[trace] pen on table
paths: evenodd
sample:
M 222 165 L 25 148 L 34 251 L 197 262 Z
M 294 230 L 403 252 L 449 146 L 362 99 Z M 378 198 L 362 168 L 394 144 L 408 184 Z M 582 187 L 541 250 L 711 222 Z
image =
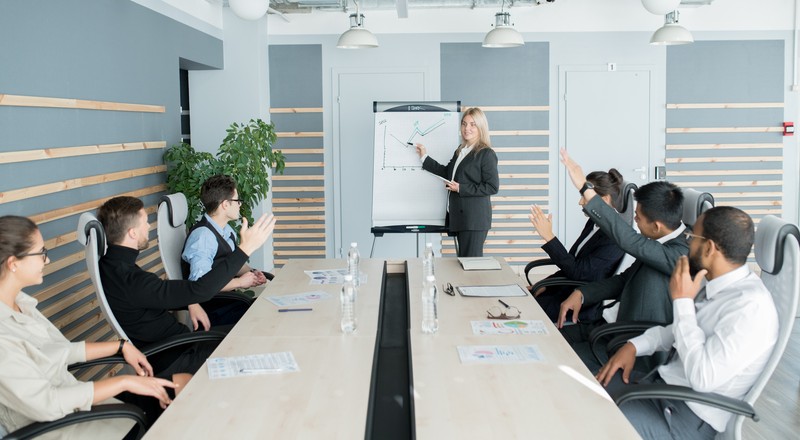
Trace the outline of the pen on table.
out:
M 314 309 L 310 308 L 285 308 L 281 309 L 278 309 L 278 312 L 287 312 L 306 311 L 311 311 Z
M 406 142 L 406 144 L 410 146 L 414 146 L 414 144 L 410 142 Z
M 510 306 L 503 301 L 501 300 L 497 300 L 506 308 L 510 308 Z

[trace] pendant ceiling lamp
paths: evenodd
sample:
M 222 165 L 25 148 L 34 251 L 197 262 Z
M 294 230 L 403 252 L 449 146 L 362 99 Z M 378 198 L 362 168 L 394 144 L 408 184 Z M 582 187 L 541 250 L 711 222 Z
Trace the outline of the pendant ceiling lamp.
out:
M 693 37 L 690 31 L 678 24 L 678 11 L 676 10 L 665 14 L 665 24 L 652 35 L 650 42 L 651 45 L 676 45 L 693 43 L 694 41 Z
M 339 38 L 337 44 L 337 48 L 348 49 L 357 49 L 374 48 L 379 46 L 377 39 L 371 32 L 363 27 L 364 15 L 359 12 L 358 2 L 354 1 L 357 11 L 349 16 L 350 22 L 350 29 L 343 33 Z
M 266 13 L 269 7 L 269 0 L 229 0 L 229 5 L 235 15 L 246 20 L 257 20 L 263 17 Z
M 514 28 L 510 18 L 510 13 L 504 11 L 504 0 L 501 6 L 501 11 L 495 14 L 496 23 L 494 29 L 487 33 L 481 46 L 489 48 L 505 48 L 516 47 L 524 45 L 524 41 L 522 35 Z
M 644 7 L 651 13 L 657 15 L 665 15 L 670 12 L 676 10 L 681 2 L 681 0 L 641 0 Z

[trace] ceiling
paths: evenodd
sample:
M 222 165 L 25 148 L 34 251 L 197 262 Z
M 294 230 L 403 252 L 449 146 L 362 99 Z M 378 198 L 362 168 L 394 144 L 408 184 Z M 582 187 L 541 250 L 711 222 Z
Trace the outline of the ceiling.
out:
M 364 11 L 379 10 L 397 10 L 399 18 L 406 17 L 408 9 L 440 9 L 455 8 L 464 9 L 487 8 L 500 9 L 501 3 L 505 1 L 505 8 L 532 7 L 552 3 L 558 0 L 359 0 L 358 5 L 360 10 Z M 269 0 L 271 10 L 283 13 L 309 13 L 313 10 L 344 12 L 355 11 L 355 5 L 353 0 Z M 700 6 L 710 4 L 714 0 L 681 0 L 681 7 Z

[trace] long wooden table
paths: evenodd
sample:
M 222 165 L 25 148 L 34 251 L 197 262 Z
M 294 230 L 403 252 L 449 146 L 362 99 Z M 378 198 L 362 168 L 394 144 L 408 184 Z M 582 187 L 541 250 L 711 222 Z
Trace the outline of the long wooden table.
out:
M 210 380 L 206 368 L 202 368 L 148 432 L 146 439 L 243 439 L 254 438 L 277 439 L 364 439 L 384 261 L 363 259 L 360 268 L 369 278 L 359 289 L 357 309 L 358 329 L 354 334 L 344 335 L 340 329 L 339 285 L 311 285 L 303 270 L 344 268 L 347 261 L 340 260 L 293 260 L 283 267 L 213 354 L 220 357 L 291 351 L 300 368 L 300 372 Z M 331 299 L 310 304 L 314 311 L 282 313 L 267 298 L 271 296 L 317 291 L 329 292 Z
M 453 297 L 439 293 L 439 332 L 434 335 L 422 334 L 421 329 L 421 311 L 422 269 L 420 260 L 409 260 L 408 267 L 411 318 L 410 323 L 411 354 L 413 373 L 415 426 L 417 439 L 468 438 L 525 438 L 550 439 L 565 438 L 614 439 L 639 438 L 637 433 L 562 337 L 531 296 L 503 298 L 504 302 L 521 310 L 520 319 L 545 321 L 548 335 L 473 335 L 470 321 L 486 320 L 488 308 L 499 306 L 498 298 Z M 537 363 L 491 365 L 461 364 L 457 350 L 459 345 L 536 345 L 545 359 Z M 462 271 L 457 259 L 436 259 L 435 272 L 440 293 L 443 283 L 450 282 L 453 286 L 518 284 L 525 287 L 524 282 L 504 262 L 500 271 Z
M 358 331 L 353 335 L 343 335 L 339 327 L 339 285 L 309 285 L 304 270 L 344 268 L 345 260 L 294 260 L 285 265 L 215 352 L 213 357 L 292 351 L 301 372 L 214 380 L 209 380 L 206 368 L 201 369 L 146 435 L 147 439 L 188 438 L 360 439 L 365 438 L 384 261 L 364 259 L 361 265 L 369 281 L 360 287 L 358 299 Z M 530 296 L 504 299 L 522 311 L 522 318 L 546 321 L 549 334 L 544 336 L 473 336 L 469 321 L 486 319 L 486 310 L 497 303 L 497 298 L 474 298 L 439 296 L 439 334 L 427 335 L 420 332 L 421 288 L 421 259 L 388 264 L 390 271 L 407 271 L 410 308 L 410 336 L 413 382 L 413 413 L 416 436 L 421 439 L 464 438 L 639 438 L 636 433 Z M 461 365 L 456 349 L 457 345 L 513 345 L 536 344 L 545 358 L 543 362 L 513 365 Z M 437 284 L 478 285 L 523 283 L 504 262 L 500 271 L 463 272 L 455 259 L 436 259 Z M 318 290 L 330 293 L 332 299 L 311 304 L 312 312 L 279 313 L 267 297 Z

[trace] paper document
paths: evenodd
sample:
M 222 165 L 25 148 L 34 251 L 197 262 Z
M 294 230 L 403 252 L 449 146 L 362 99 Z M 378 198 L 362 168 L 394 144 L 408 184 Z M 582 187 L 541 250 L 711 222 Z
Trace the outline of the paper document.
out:
M 474 270 L 497 270 L 501 269 L 501 265 L 495 258 L 491 257 L 462 257 L 457 258 L 465 271 Z
M 268 300 L 279 307 L 293 306 L 302 305 L 321 300 L 329 299 L 331 295 L 322 291 L 315 291 L 309 292 L 295 294 L 267 297 Z
M 456 289 L 462 296 L 471 297 L 518 297 L 527 296 L 528 292 L 523 288 L 516 284 L 510 284 L 508 285 L 473 286 L 457 286 Z
M 506 334 L 527 335 L 535 334 L 542 335 L 547 335 L 548 333 L 544 322 L 540 320 L 516 320 L 497 320 L 471 321 L 472 330 L 474 335 L 502 335 Z
M 436 174 L 429 172 L 432 176 L 446 183 L 448 183 L 451 181 L 447 179 Z
M 271 353 L 231 357 L 210 358 L 207 360 L 209 379 L 215 379 L 266 374 L 272 374 L 290 372 L 298 372 L 299 368 L 291 352 L 279 352 Z
M 533 345 L 510 345 L 498 346 L 488 345 L 486 346 L 458 346 L 457 348 L 461 362 L 465 364 L 469 363 L 492 364 L 508 364 L 538 362 L 544 360 L 537 346 Z
M 304 271 L 311 279 L 309 284 L 313 285 L 330 284 L 344 284 L 344 276 L 349 273 L 347 269 L 312 270 Z M 363 272 L 359 274 L 359 286 L 367 283 L 367 274 Z

